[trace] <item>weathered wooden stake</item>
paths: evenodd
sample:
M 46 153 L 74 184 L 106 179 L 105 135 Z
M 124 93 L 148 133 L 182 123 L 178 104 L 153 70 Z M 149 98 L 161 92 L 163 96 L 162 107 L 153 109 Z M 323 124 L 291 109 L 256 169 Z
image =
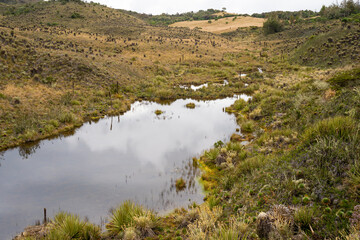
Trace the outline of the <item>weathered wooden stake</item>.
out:
M 47 219 L 46 208 L 44 208 L 44 222 L 45 226 L 47 223 Z

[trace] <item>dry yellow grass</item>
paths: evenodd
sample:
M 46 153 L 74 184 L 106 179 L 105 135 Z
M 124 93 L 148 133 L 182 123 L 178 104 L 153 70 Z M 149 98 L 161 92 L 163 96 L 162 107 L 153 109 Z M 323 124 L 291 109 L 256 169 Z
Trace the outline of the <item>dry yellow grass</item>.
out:
M 197 28 L 195 27 L 201 28 L 202 31 L 210 32 L 218 34 L 228 32 L 235 31 L 237 28 L 242 27 L 252 27 L 250 26 L 262 27 L 264 22 L 267 19 L 260 18 L 248 17 L 238 16 L 235 20 L 234 17 L 223 18 L 216 21 L 212 19 L 210 24 L 207 20 L 201 21 L 190 21 L 178 22 L 171 25 L 169 26 L 174 27 L 187 27 L 191 29 Z
M 9 97 L 18 99 L 22 102 L 27 104 L 26 108 L 30 109 L 31 106 L 37 106 L 37 104 L 46 104 L 49 99 L 54 99 L 60 98 L 61 94 L 61 92 L 52 88 L 39 84 L 33 82 L 28 85 L 22 86 L 16 86 L 12 84 L 8 84 L 2 92 L 4 94 Z

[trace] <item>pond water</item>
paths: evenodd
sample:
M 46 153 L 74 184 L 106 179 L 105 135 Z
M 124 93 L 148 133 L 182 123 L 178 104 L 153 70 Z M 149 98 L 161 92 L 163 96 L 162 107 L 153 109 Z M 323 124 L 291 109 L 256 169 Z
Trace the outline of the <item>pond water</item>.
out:
M 186 85 L 179 85 L 180 88 L 185 89 L 190 89 L 194 91 L 196 91 L 203 88 L 207 88 L 209 85 L 209 83 L 204 83 L 206 84 L 196 85 L 190 85 L 190 87 Z M 216 83 L 213 84 L 220 86 L 225 86 L 229 84 L 229 82 L 225 79 L 222 84 Z
M 27 226 L 43 218 L 43 208 L 47 208 L 49 218 L 61 210 L 77 214 L 82 217 L 88 217 L 91 222 L 99 224 L 105 221 L 110 208 L 114 207 L 129 199 L 161 213 L 165 212 L 177 207 L 184 207 L 193 202 L 202 203 L 204 195 L 196 180 L 200 171 L 192 166 L 192 157 L 200 155 L 203 151 L 212 147 L 218 140 L 227 141 L 237 128 L 235 117 L 224 112 L 224 108 L 232 104 L 238 97 L 209 101 L 178 100 L 168 105 L 163 105 L 151 102 L 136 102 L 131 106 L 131 110 L 120 116 L 103 118 L 96 123 L 86 123 L 72 135 L 42 141 L 32 146 L 24 146 L 3 152 L 0 156 L 0 239 L 9 239 Z M 174 183 L 180 176 L 186 180 L 188 187 L 184 190 L 177 193 Z M 191 101 L 196 104 L 196 109 L 189 109 L 184 106 Z M 154 112 L 158 109 L 165 113 L 157 116 Z

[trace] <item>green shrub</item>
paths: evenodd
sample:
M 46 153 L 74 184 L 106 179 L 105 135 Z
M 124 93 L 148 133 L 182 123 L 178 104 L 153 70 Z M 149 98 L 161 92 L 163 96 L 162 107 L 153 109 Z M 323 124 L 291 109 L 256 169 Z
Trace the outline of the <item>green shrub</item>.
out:
M 85 17 L 80 14 L 76 12 L 74 12 L 71 16 L 72 19 L 82 19 Z
M 265 22 L 264 22 L 263 26 L 264 32 L 266 35 L 275 33 L 283 31 L 284 27 L 283 25 L 277 17 L 271 17 Z
M 238 99 L 238 101 L 237 99 L 233 105 L 233 108 L 238 111 L 242 110 L 247 104 L 247 102 L 243 99 Z

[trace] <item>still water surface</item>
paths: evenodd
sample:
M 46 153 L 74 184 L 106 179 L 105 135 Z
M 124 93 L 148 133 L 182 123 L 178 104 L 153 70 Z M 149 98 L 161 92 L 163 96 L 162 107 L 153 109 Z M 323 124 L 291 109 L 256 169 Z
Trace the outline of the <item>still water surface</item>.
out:
M 87 218 L 94 223 L 100 224 L 108 215 L 109 209 L 129 199 L 161 213 L 168 211 L 176 207 L 185 207 L 192 202 L 201 202 L 204 196 L 196 178 L 200 171 L 192 166 L 192 158 L 199 155 L 219 140 L 227 141 L 237 127 L 235 117 L 224 112 L 222 109 L 232 104 L 238 97 L 209 101 L 178 100 L 167 106 L 151 102 L 135 102 L 129 111 L 118 117 L 108 117 L 96 123 L 86 123 L 71 136 L 42 141 L 35 146 L 15 148 L 0 154 L 0 239 L 8 239 L 28 225 L 42 218 L 43 208 L 47 208 L 49 218 L 61 210 L 71 212 Z M 173 184 L 179 176 L 187 180 L 187 189 L 178 193 Z M 188 109 L 184 106 L 191 101 L 196 103 L 196 109 Z M 157 117 L 154 111 L 159 109 L 165 112 Z

